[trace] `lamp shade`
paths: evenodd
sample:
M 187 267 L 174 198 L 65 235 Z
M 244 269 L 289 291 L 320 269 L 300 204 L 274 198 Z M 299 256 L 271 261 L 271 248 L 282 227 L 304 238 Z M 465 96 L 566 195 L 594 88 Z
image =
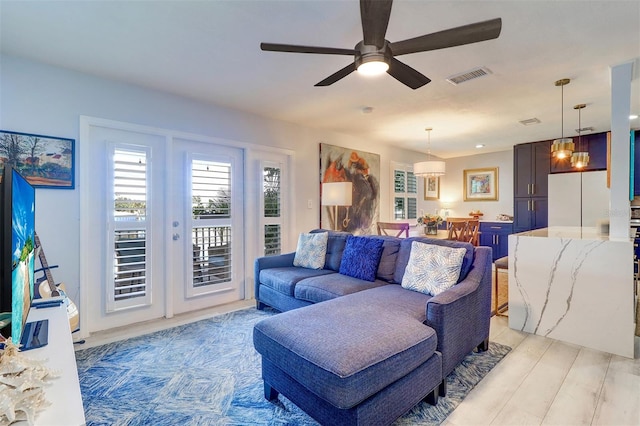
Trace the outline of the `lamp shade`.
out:
M 321 204 L 329 206 L 352 206 L 352 182 L 331 182 L 331 183 L 322 183 L 322 195 Z
M 573 152 L 572 156 L 571 157 L 571 166 L 577 168 L 577 169 L 581 169 L 589 165 L 589 153 L 584 151 L 580 151 L 578 152 Z
M 572 138 L 562 138 L 554 140 L 551 147 L 551 153 L 553 157 L 560 159 L 567 158 L 571 157 L 572 154 L 575 149 L 575 145 Z
M 426 161 L 414 163 L 413 167 L 413 171 L 416 176 L 422 177 L 437 176 L 441 176 L 445 174 L 445 168 L 446 164 L 444 161 L 440 161 L 430 160 L 431 161 Z

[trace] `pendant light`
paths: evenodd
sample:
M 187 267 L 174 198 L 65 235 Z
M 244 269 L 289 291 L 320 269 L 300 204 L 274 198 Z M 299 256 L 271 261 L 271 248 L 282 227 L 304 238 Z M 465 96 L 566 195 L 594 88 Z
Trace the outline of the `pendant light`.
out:
M 581 142 L 581 111 L 587 104 L 579 104 L 574 106 L 574 109 L 577 109 L 579 114 L 578 137 L 578 150 L 572 154 L 571 159 L 571 166 L 577 169 L 582 169 L 589 164 L 589 154 L 587 150 L 583 150 Z
M 431 160 L 430 145 L 430 132 L 434 129 L 430 128 L 424 129 L 428 132 L 427 161 L 422 162 L 414 163 L 413 167 L 414 171 L 414 175 L 421 177 L 430 177 L 441 176 L 445 174 L 445 162 L 437 160 Z
M 562 79 L 555 82 L 555 86 L 561 86 L 561 139 L 554 139 L 551 149 L 551 155 L 556 158 L 559 159 L 567 158 L 571 156 L 575 148 L 575 146 L 571 138 L 565 138 L 563 132 L 563 89 L 565 85 L 569 84 L 570 79 Z

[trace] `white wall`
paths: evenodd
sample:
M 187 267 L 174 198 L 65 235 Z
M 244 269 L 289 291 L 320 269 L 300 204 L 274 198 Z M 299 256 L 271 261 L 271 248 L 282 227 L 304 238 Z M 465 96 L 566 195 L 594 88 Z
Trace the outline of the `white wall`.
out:
M 293 200 L 295 211 L 295 227 L 290 230 L 293 235 L 317 227 L 319 220 L 318 192 L 319 172 L 319 143 L 322 142 L 381 154 L 381 219 L 386 220 L 390 217 L 390 181 L 384 178 L 390 175 L 390 161 L 413 163 L 422 154 L 392 147 L 372 145 L 369 141 L 272 120 L 214 105 L 198 102 L 169 94 L 129 85 L 5 55 L 0 57 L 0 129 L 70 138 L 76 140 L 76 190 L 37 189 L 37 229 L 50 265 L 58 264 L 59 268 L 53 271 L 55 279 L 66 283 L 69 295 L 78 302 L 79 274 L 79 206 L 78 171 L 83 165 L 77 163 L 79 151 L 83 149 L 79 141 L 79 117 L 83 115 L 191 133 L 245 143 L 288 149 L 296 152 L 293 176 L 297 196 Z M 449 169 L 453 175 L 457 175 L 455 161 Z M 307 199 L 312 199 L 312 209 L 307 208 Z M 470 156 L 466 164 L 473 162 Z
M 446 159 L 446 175 L 441 178 L 440 201 L 419 201 L 419 208 L 429 213 L 433 213 L 438 209 L 440 214 L 443 215 L 442 209 L 447 205 L 450 217 L 467 217 L 470 211 L 480 210 L 484 215 L 482 220 L 495 220 L 498 214 L 504 214 L 513 215 L 513 150 Z M 498 201 L 464 201 L 464 183 L 463 174 L 465 169 L 490 168 L 498 167 Z

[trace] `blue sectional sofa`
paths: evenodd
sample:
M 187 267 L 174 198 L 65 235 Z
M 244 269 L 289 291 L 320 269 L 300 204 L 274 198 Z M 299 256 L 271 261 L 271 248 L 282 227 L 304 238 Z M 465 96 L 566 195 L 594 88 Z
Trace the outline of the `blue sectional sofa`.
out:
M 382 251 L 373 282 L 339 273 L 349 233 L 328 231 L 325 265 L 318 270 L 293 266 L 295 253 L 259 258 L 255 262 L 255 295 L 258 310 L 269 305 L 282 313 L 259 322 L 254 328 L 254 345 L 261 356 L 266 399 L 275 399 L 280 392 L 322 424 L 390 424 L 424 398 L 433 404 L 446 393 L 445 378 L 471 350 L 487 350 L 491 309 L 491 249 L 464 243 L 420 237 L 404 239 L 369 235 L 365 239 L 382 239 Z M 435 296 L 401 287 L 414 242 L 465 249 L 457 284 Z

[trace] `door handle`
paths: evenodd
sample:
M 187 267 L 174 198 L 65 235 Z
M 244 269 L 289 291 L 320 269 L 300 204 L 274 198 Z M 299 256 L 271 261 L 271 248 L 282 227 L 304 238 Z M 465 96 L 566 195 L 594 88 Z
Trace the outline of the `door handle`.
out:
M 531 183 L 527 184 L 527 191 L 528 195 L 531 195 L 531 184 L 529 184 Z
M 535 183 L 531 184 L 531 195 L 534 195 L 535 193 L 535 184 L 533 184 Z
M 174 233 L 172 237 L 173 240 L 176 241 L 180 239 L 180 235 L 178 233 Z
M 528 200 L 528 206 L 527 210 L 530 211 L 531 211 L 531 200 Z
M 535 211 L 535 200 L 532 200 L 532 209 L 530 210 Z

